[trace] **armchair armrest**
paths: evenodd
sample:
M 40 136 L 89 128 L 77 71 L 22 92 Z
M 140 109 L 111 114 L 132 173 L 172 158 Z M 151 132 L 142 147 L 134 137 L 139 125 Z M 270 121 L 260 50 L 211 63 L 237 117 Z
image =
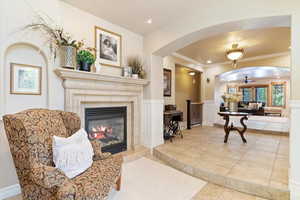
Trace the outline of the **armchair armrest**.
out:
M 103 153 L 101 150 L 101 142 L 97 140 L 94 140 L 90 141 L 92 145 L 94 152 L 94 156 L 93 160 L 95 161 L 98 160 L 102 160 L 107 158 L 111 156 L 111 153 Z
M 64 183 L 69 181 L 69 180 L 62 171 L 54 167 L 48 166 L 41 164 L 37 163 L 33 163 L 31 167 L 31 175 L 30 173 L 31 179 L 32 181 L 41 186 L 49 189 L 55 186 L 62 186 Z

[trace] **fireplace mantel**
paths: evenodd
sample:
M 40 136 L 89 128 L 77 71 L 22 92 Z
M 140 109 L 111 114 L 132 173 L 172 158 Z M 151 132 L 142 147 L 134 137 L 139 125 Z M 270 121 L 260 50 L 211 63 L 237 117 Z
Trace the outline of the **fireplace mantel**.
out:
M 123 106 L 127 107 L 127 149 L 129 150 L 142 143 L 143 138 L 141 138 L 142 132 L 143 102 L 143 94 L 144 86 L 148 84 L 149 80 L 140 79 L 136 79 L 104 75 L 90 72 L 86 72 L 67 69 L 59 68 L 54 71 L 63 81 L 62 83 L 64 88 L 65 98 L 65 111 L 74 112 L 78 114 L 81 117 L 82 127 L 84 127 L 85 115 L 85 109 L 90 107 L 94 108 L 99 107 L 116 107 Z
M 148 84 L 149 82 L 148 80 L 142 79 L 137 79 L 129 78 L 118 76 L 112 76 L 95 73 L 91 72 L 87 72 L 83 71 L 73 70 L 61 68 L 57 68 L 56 70 L 55 68 L 55 72 L 61 79 L 66 80 L 86 80 L 103 82 L 120 83 L 124 85 L 138 85 L 143 86 Z

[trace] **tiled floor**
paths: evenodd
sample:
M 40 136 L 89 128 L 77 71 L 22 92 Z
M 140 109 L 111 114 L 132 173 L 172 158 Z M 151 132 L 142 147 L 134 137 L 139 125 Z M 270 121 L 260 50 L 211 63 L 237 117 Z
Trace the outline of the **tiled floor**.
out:
M 200 192 L 199 190 L 198 194 L 192 199 L 195 200 L 267 200 L 262 198 L 246 194 L 232 190 L 216 185 L 208 183 Z
M 247 144 L 243 144 L 238 134 L 231 133 L 227 144 L 223 143 L 224 132 L 222 128 L 206 127 L 199 127 L 184 132 L 184 139 L 177 138 L 173 143 L 168 142 L 157 148 L 173 155 L 179 159 L 196 166 L 234 178 L 249 180 L 262 185 L 266 185 L 276 187 L 283 189 L 287 189 L 288 179 L 288 164 L 289 138 L 284 136 L 255 134 L 249 133 L 246 134 Z M 265 199 L 235 191 L 227 188 L 209 183 L 195 196 L 193 200 L 263 200 Z M 8 199 L 11 200 L 21 200 L 20 196 Z M 148 158 L 156 159 L 148 155 Z
M 168 142 L 165 144 L 157 148 L 172 155 L 193 165 L 210 170 L 218 170 L 218 172 L 233 178 L 251 179 L 254 182 L 263 185 L 273 185 L 287 190 L 288 182 L 288 167 L 289 139 L 287 136 L 269 135 L 262 134 L 246 133 L 247 144 L 243 144 L 239 135 L 235 132 L 231 132 L 227 145 L 223 143 L 224 135 L 224 129 L 213 127 L 198 127 L 184 132 L 184 139 L 177 138 L 173 143 Z
M 192 200 L 267 200 L 265 199 L 254 196 L 242 193 L 232 190 L 213 184 L 208 183 L 207 185 L 200 190 Z M 150 155 L 148 155 L 144 157 L 157 161 L 163 164 L 165 163 L 157 159 Z M 22 200 L 22 197 L 19 195 L 8 199 L 5 200 Z
M 197 193 L 197 195 L 191 200 L 267 200 L 265 199 L 254 196 L 249 195 L 232 190 L 216 185 L 212 184 L 207 184 L 204 188 Z M 7 199 L 5 200 L 22 200 L 21 196 L 19 194 L 18 196 Z

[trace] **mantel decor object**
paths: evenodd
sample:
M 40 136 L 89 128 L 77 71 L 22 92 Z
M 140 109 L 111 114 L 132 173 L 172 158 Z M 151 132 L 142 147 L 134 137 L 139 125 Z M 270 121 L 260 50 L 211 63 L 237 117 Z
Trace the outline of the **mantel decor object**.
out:
M 65 68 L 74 69 L 76 65 L 76 55 L 77 49 L 75 47 L 71 46 L 62 46 L 59 48 L 60 56 L 60 61 L 61 67 Z
M 132 68 L 128 66 L 125 66 L 123 69 L 123 76 L 127 78 L 133 77 L 132 76 Z
M 79 70 L 84 71 L 90 72 L 91 71 L 91 67 L 95 62 L 96 59 L 95 58 L 94 54 L 92 53 L 93 49 L 89 48 L 87 48 L 79 51 L 77 55 L 77 62 L 79 66 Z
M 61 66 L 65 68 L 70 68 L 75 69 L 76 67 L 76 54 L 77 50 L 81 48 L 83 45 L 83 41 L 79 41 L 72 39 L 71 35 L 69 33 L 65 32 L 63 28 L 55 24 L 53 24 L 53 20 L 50 18 L 44 18 L 38 15 L 36 21 L 24 27 L 24 30 L 28 30 L 37 31 L 41 32 L 45 37 L 50 49 L 50 51 L 53 55 L 55 60 L 58 52 L 60 57 Z
M 132 69 L 132 78 L 139 79 L 137 78 L 141 78 L 144 79 L 146 74 L 145 73 L 144 69 L 143 68 L 143 64 L 142 59 L 138 56 L 132 56 L 134 57 L 129 57 L 127 62 L 128 66 L 130 66 Z

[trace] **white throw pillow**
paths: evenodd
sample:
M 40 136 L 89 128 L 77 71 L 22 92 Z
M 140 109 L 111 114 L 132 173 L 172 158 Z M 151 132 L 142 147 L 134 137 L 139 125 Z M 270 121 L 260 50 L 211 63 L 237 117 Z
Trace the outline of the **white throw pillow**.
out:
M 56 136 L 53 136 L 53 146 L 52 144 L 53 152 L 53 160 L 56 168 L 60 169 L 65 173 L 68 178 L 72 178 L 82 173 L 92 165 L 93 161 L 93 156 L 94 154 L 92 146 L 89 140 L 86 131 L 83 129 L 81 129 L 71 136 L 67 138 L 60 137 Z

